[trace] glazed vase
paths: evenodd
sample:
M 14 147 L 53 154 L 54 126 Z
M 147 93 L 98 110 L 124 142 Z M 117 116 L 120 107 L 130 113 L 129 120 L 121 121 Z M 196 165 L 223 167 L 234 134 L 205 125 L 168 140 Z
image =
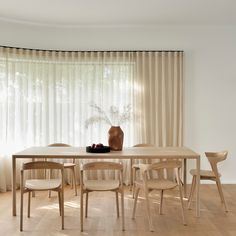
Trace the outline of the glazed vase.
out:
M 123 144 L 124 134 L 121 128 L 119 127 L 121 126 L 113 126 L 109 129 L 108 134 L 108 143 L 110 147 L 110 149 L 114 151 L 118 151 L 122 150 Z

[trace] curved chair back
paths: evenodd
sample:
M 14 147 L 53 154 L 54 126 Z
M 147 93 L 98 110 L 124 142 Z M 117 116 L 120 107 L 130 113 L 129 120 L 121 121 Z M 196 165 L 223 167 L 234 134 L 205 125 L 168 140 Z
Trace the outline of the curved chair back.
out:
M 178 185 L 181 181 L 180 182 L 181 178 L 180 179 L 181 174 L 180 172 L 182 165 L 182 163 L 183 162 L 175 160 L 177 161 L 164 161 L 156 163 L 155 163 L 148 165 L 144 164 L 140 164 L 140 168 L 144 182 L 149 178 L 148 172 L 151 170 L 160 171 L 162 171 L 166 169 L 171 169 L 173 172 L 174 176 L 177 181 Z M 163 179 L 163 177 L 158 178 L 161 179 Z
M 91 163 L 87 163 L 82 166 L 81 170 L 118 170 L 122 171 L 123 169 L 123 165 L 121 163 L 109 162 L 89 162 Z
M 71 145 L 63 143 L 51 143 L 53 144 L 49 144 L 48 147 L 71 147 Z M 72 162 L 75 163 L 75 158 L 72 158 Z
M 49 144 L 48 147 L 71 147 L 71 145 L 63 143 L 52 143 L 54 144 Z
M 156 146 L 152 144 L 140 143 L 142 144 L 137 144 L 132 147 L 152 147 Z
M 182 167 L 182 162 L 180 161 L 164 161 L 160 162 L 151 164 L 148 168 L 152 170 L 168 169 L 173 169 L 178 168 L 178 169 Z
M 209 161 L 211 163 L 215 162 L 216 163 L 223 161 L 227 158 L 228 152 L 229 151 L 221 151 L 219 152 L 205 152 L 205 154 Z
M 217 166 L 217 163 L 223 161 L 227 158 L 228 152 L 229 151 L 222 151 L 218 152 L 205 152 L 205 154 L 208 159 L 208 160 L 210 163 L 212 170 L 217 178 L 218 178 L 219 174 Z
M 63 164 L 58 163 L 54 162 L 37 161 L 36 162 L 32 162 L 24 163 L 22 167 L 23 170 L 41 169 L 56 169 L 63 170 L 64 168 Z

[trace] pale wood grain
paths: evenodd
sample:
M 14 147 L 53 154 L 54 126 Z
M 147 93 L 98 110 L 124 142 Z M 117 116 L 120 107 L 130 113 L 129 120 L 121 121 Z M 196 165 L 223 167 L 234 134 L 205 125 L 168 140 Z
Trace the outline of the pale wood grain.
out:
M 181 224 L 181 218 L 176 216 L 180 215 L 179 210 L 179 204 L 175 197 L 178 191 L 168 192 L 164 195 L 163 215 L 159 215 L 158 211 L 158 207 L 160 203 L 160 195 L 154 192 L 150 200 L 151 201 L 150 208 L 152 213 L 153 225 L 155 232 L 149 232 L 149 228 L 144 201 L 142 202 L 143 192 L 137 202 L 138 205 L 135 220 L 132 219 L 132 211 L 134 199 L 132 199 L 132 195 L 128 188 L 125 188 L 125 218 L 126 230 L 122 233 L 121 218 L 116 218 L 115 193 L 103 192 L 92 192 L 89 204 L 89 214 L 84 224 L 85 232 L 80 234 L 80 229 L 79 220 L 80 222 L 79 212 L 80 208 L 79 197 L 74 195 L 74 191 L 69 187 L 65 187 L 65 229 L 60 231 L 60 217 L 58 213 L 59 209 L 57 197 L 53 195 L 49 200 L 46 192 L 38 192 L 32 202 L 31 217 L 30 219 L 25 220 L 25 229 L 23 235 L 19 230 L 19 216 L 13 217 L 11 210 L 11 192 L 0 193 L 0 235 L 9 236 L 38 236 L 61 235 L 74 236 L 78 235 L 101 236 L 121 236 L 157 236 L 155 235 L 169 236 L 236 236 L 236 185 L 222 185 L 222 186 L 230 210 L 226 215 L 219 206 L 220 202 L 216 185 L 201 185 L 201 211 L 202 213 L 200 218 L 195 218 L 195 211 L 191 210 L 187 211 L 188 226 L 186 227 Z M 17 205 L 19 205 L 21 191 L 17 190 Z M 24 199 L 24 203 L 27 204 L 27 199 Z M 186 198 L 183 204 L 187 205 Z M 188 186 L 188 191 L 190 190 L 190 186 Z

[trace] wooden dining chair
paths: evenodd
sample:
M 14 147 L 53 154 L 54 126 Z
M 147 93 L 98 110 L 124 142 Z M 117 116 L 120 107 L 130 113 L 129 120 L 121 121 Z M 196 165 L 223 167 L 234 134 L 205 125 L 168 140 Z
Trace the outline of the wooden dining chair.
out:
M 30 216 L 31 194 L 31 192 L 38 191 L 49 191 L 47 190 L 55 191 L 58 193 L 59 205 L 59 210 L 61 217 L 61 221 L 62 229 L 64 229 L 64 183 L 64 168 L 63 164 L 52 162 L 38 161 L 34 161 L 36 162 L 30 162 L 23 164 L 23 166 L 21 172 L 21 181 L 20 185 L 21 193 L 21 197 L 20 202 L 21 200 L 20 209 L 20 231 L 23 231 L 23 199 L 24 193 L 28 193 L 28 219 Z M 61 178 L 55 179 L 24 179 L 24 172 L 30 170 L 48 170 L 60 170 L 61 174 Z
M 76 167 L 75 158 L 72 158 L 72 162 L 66 162 L 62 163 L 64 164 L 64 169 L 66 170 L 70 170 L 71 172 L 71 187 L 72 189 L 74 185 L 75 193 L 76 197 L 77 195 L 76 178 Z M 71 147 L 70 145 L 62 143 L 55 143 L 48 145 L 48 147 Z M 50 170 L 49 174 L 49 178 L 51 178 L 51 174 L 52 174 Z M 51 192 L 49 192 L 49 197 L 51 196 Z
M 148 218 L 150 231 L 154 231 L 152 221 L 150 210 L 149 195 L 150 192 L 154 190 L 159 190 L 160 192 L 160 205 L 159 212 L 160 216 L 162 214 L 162 210 L 163 200 L 164 191 L 167 190 L 173 189 L 178 186 L 179 187 L 179 191 L 181 207 L 182 214 L 183 224 L 186 225 L 185 215 L 183 201 L 182 185 L 180 179 L 180 170 L 182 166 L 182 162 L 178 161 L 161 161 L 163 162 L 154 163 L 149 165 L 147 164 L 140 164 L 140 169 L 142 176 L 142 180 L 136 180 L 135 198 L 132 217 L 134 220 L 136 211 L 137 201 L 140 189 L 143 189 L 145 195 L 145 199 Z M 149 171 L 160 171 L 165 169 L 170 169 L 175 170 L 176 178 L 177 182 L 170 180 L 157 178 L 159 179 L 150 178 L 148 174 Z
M 96 191 L 111 191 L 115 192 L 116 196 L 116 201 L 117 217 L 119 217 L 119 204 L 118 193 L 120 193 L 121 197 L 121 203 L 122 225 L 122 230 L 124 230 L 124 200 L 123 179 L 123 165 L 119 163 L 111 162 L 91 162 L 83 165 L 80 169 L 80 213 L 81 233 L 83 230 L 83 194 L 86 193 L 85 214 L 86 219 L 88 215 L 88 200 L 89 192 Z M 114 170 L 119 172 L 119 179 L 99 180 L 84 180 L 84 173 L 87 171 L 96 171 L 99 170 Z
M 207 157 L 209 162 L 211 166 L 211 170 L 200 170 L 200 180 L 210 180 L 216 182 L 217 187 L 219 192 L 220 197 L 225 209 L 225 212 L 228 212 L 228 210 L 225 199 L 223 194 L 222 187 L 220 179 L 221 175 L 218 171 L 218 167 L 217 166 L 218 162 L 224 161 L 227 157 L 228 153 L 228 151 L 222 151 L 220 152 L 205 152 L 206 157 Z M 190 173 L 193 177 L 192 179 L 192 183 L 190 193 L 188 200 L 188 208 L 190 208 L 194 193 L 196 185 L 196 181 L 197 173 L 196 169 L 192 169 L 191 168 Z
M 135 182 L 137 178 L 137 174 L 140 169 L 139 164 L 140 163 L 133 163 L 134 160 L 131 159 L 131 166 L 130 164 L 131 168 L 130 173 L 131 173 L 130 177 L 131 181 L 132 193 L 133 198 L 134 198 L 135 188 Z M 132 147 L 154 147 L 154 145 L 150 144 L 137 144 Z M 151 164 L 150 160 L 145 160 L 145 162 Z

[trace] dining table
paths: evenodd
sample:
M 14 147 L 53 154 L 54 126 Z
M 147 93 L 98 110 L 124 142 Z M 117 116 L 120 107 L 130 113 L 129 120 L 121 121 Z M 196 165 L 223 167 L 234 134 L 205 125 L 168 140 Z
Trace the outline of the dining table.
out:
M 196 180 L 196 217 L 200 217 L 200 194 L 199 190 L 200 182 L 200 155 L 192 150 L 186 147 L 130 147 L 124 148 L 120 151 L 112 151 L 105 153 L 94 153 L 86 152 L 86 147 L 60 147 L 34 146 L 21 151 L 16 153 L 12 155 L 12 212 L 13 216 L 16 216 L 16 175 L 18 171 L 16 167 L 18 159 L 26 159 L 28 162 L 28 159 L 39 159 L 43 158 L 52 159 L 72 159 L 70 158 L 81 159 L 95 160 L 104 159 L 130 159 L 132 164 L 136 160 L 147 159 L 154 160 L 152 159 L 164 160 L 162 159 L 169 160 L 179 159 L 183 160 L 184 166 L 183 181 L 185 192 L 186 194 L 187 174 L 186 176 L 187 166 L 187 160 L 195 160 L 196 172 L 197 173 Z

